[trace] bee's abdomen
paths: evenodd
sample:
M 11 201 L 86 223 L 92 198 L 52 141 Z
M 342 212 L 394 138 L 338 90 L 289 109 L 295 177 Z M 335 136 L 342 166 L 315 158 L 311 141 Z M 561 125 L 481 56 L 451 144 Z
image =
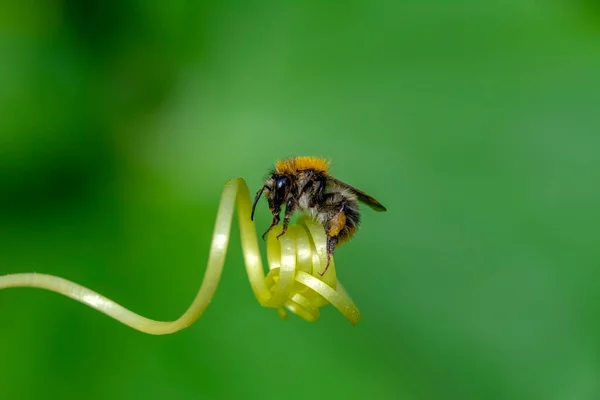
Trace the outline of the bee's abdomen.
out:
M 360 215 L 358 209 L 358 202 L 351 202 L 346 205 L 344 212 L 345 218 L 345 225 L 338 235 L 338 243 L 341 243 L 350 240 L 355 233 L 359 225 L 360 221 Z
M 360 218 L 357 200 L 353 197 L 344 192 L 333 192 L 326 194 L 325 201 L 319 206 L 318 218 L 323 225 L 328 235 L 337 239 L 337 243 L 348 241 L 354 234 L 360 222 Z

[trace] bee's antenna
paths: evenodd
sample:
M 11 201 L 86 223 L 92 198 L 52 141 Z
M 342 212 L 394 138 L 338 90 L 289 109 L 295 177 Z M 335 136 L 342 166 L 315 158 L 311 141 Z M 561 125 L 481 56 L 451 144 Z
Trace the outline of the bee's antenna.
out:
M 256 195 L 252 206 L 251 219 L 253 222 L 253 218 L 255 211 L 256 206 L 265 188 L 269 188 L 265 185 L 256 193 Z

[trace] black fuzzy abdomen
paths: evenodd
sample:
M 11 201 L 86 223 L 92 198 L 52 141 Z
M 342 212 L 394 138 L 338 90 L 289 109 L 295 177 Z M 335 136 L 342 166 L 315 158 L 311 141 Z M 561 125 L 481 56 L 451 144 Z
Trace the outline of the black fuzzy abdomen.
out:
M 345 242 L 351 239 L 355 233 L 359 226 L 360 218 L 358 202 L 355 201 L 347 202 L 344 212 L 346 216 L 346 226 L 342 229 L 338 235 L 338 242 Z
M 318 218 L 328 233 L 330 230 L 332 222 L 341 211 L 345 214 L 345 225 L 339 232 L 336 237 L 338 243 L 347 241 L 353 236 L 359 225 L 360 221 L 359 207 L 357 199 L 352 195 L 343 190 L 336 191 L 334 187 L 334 191 L 325 194 L 323 201 L 318 208 Z

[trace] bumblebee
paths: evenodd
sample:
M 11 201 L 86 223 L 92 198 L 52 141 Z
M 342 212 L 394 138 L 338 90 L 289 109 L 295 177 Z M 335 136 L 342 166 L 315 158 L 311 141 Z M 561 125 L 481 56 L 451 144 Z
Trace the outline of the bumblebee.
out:
M 374 210 L 380 212 L 386 211 L 385 207 L 372 197 L 357 189 L 332 177 L 327 172 L 330 164 L 325 160 L 312 157 L 293 157 L 277 162 L 270 172 L 262 188 L 257 191 L 252 208 L 251 218 L 253 221 L 256 205 L 264 192 L 268 202 L 269 208 L 273 216 L 271 224 L 262 237 L 263 239 L 271 229 L 280 223 L 281 207 L 285 207 L 282 231 L 277 237 L 284 235 L 288 227 L 290 217 L 296 212 L 302 212 L 319 221 L 325 229 L 327 236 L 327 263 L 322 275 L 327 271 L 336 246 L 350 240 L 358 228 L 360 221 L 359 202 L 366 204 Z

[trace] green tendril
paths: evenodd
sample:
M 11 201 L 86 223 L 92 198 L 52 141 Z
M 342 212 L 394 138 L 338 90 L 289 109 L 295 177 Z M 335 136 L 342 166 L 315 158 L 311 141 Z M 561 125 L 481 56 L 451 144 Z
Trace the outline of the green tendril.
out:
M 309 321 L 315 321 L 320 317 L 319 308 L 332 303 L 352 324 L 357 324 L 362 316 L 336 278 L 335 264 L 333 258 L 326 273 L 322 277 L 318 274 L 324 270 L 326 262 L 326 238 L 323 226 L 306 217 L 300 217 L 297 225 L 290 225 L 286 234 L 276 239 L 282 228 L 278 226 L 271 230 L 267 239 L 267 255 L 269 271 L 265 277 L 254 222 L 250 220 L 251 202 L 248 188 L 243 178 L 228 180 L 223 190 L 214 229 L 207 267 L 202 284 L 192 304 L 180 318 L 171 322 L 151 320 L 135 313 L 90 289 L 56 276 L 34 273 L 19 273 L 0 276 L 0 289 L 20 287 L 34 287 L 56 292 L 87 305 L 132 328 L 148 334 L 159 335 L 174 333 L 191 325 L 203 314 L 213 297 L 221 277 L 229 241 L 234 210 L 237 206 L 242 248 L 248 276 L 254 295 L 262 306 L 276 309 L 281 318 L 288 317 L 285 309 Z

